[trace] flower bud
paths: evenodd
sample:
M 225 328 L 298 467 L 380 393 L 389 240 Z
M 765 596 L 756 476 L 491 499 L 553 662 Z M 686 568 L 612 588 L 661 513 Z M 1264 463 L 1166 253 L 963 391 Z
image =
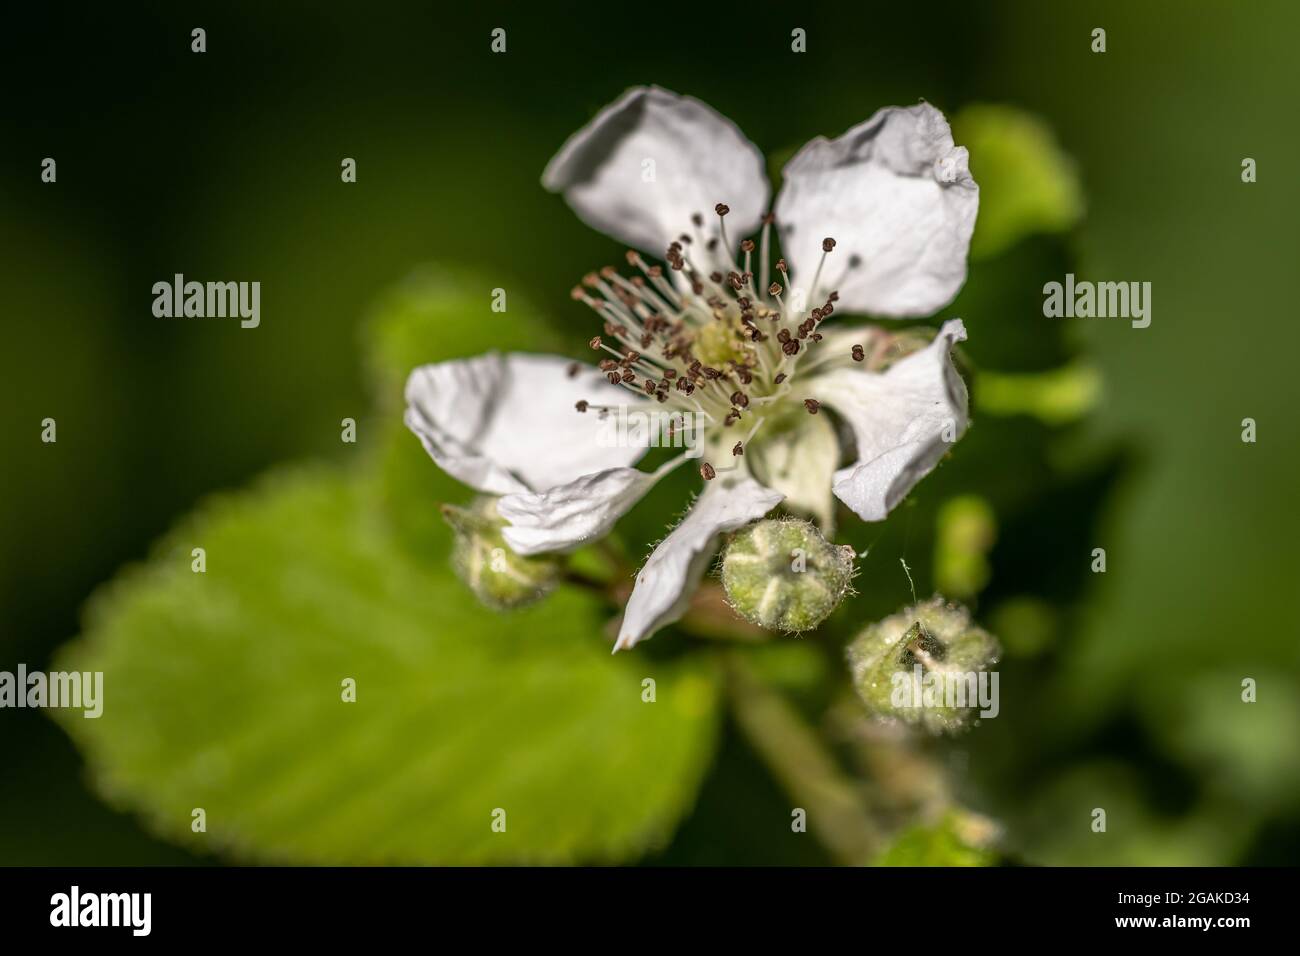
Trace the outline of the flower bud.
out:
M 497 510 L 495 497 L 482 496 L 466 509 L 444 503 L 441 507 L 442 515 L 455 532 L 452 559 L 454 571 L 486 606 L 501 610 L 524 606 L 545 596 L 557 584 L 561 563 L 554 556 L 525 557 L 512 552 L 500 532 L 506 523 Z
M 730 605 L 739 615 L 760 627 L 790 633 L 806 632 L 820 624 L 850 591 L 850 582 L 855 572 L 852 547 L 830 544 L 813 523 L 800 519 L 764 519 L 738 532 L 727 546 L 722 561 L 722 580 Z
M 998 673 L 988 669 L 997 662 L 1001 651 L 995 638 L 971 622 L 969 611 L 938 596 L 867 627 L 848 647 L 848 658 L 855 689 L 873 715 L 917 725 L 934 734 L 958 731 L 977 717 L 995 717 L 998 711 Z

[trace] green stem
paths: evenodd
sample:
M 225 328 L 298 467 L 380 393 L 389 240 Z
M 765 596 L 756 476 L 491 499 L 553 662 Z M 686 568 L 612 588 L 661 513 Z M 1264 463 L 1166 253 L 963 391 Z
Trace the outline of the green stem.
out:
M 753 672 L 743 654 L 734 651 L 726 656 L 728 681 L 733 713 L 742 731 L 786 792 L 807 811 L 809 826 L 837 862 L 846 865 L 864 865 L 879 849 L 879 836 L 852 780 L 844 773 L 813 730 L 781 695 L 762 682 Z

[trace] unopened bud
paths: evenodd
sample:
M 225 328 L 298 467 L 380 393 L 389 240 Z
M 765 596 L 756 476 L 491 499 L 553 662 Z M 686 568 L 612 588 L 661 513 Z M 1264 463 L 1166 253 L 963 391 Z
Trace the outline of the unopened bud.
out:
M 728 544 L 722 560 L 722 581 L 731 607 L 744 618 L 764 628 L 789 633 L 799 633 L 816 627 L 835 609 L 849 592 L 854 570 L 852 547 L 830 544 L 813 523 L 799 519 L 764 519 L 738 532 Z
M 848 647 L 848 659 L 855 688 L 872 715 L 920 726 L 931 733 L 954 732 L 966 726 L 975 716 L 994 717 L 998 712 L 998 673 L 989 669 L 999 660 L 1000 649 L 995 637 L 972 623 L 968 610 L 938 596 L 867 627 Z
M 526 557 L 516 554 L 506 543 L 500 531 L 506 522 L 498 513 L 495 498 L 483 495 L 467 509 L 447 504 L 440 506 L 443 516 L 455 533 L 452 559 L 454 571 L 486 606 L 502 610 L 520 607 L 540 599 L 556 586 L 560 570 L 560 561 L 552 556 Z

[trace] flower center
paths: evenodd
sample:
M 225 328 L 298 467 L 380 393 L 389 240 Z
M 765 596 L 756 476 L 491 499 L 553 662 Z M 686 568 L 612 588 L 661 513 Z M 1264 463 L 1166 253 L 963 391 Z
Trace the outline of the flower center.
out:
M 650 265 L 635 251 L 627 252 L 627 262 L 640 273 L 626 278 L 610 266 L 586 276 L 571 296 L 592 308 L 603 319 L 603 334 L 591 338 L 589 347 L 607 354 L 599 364 L 609 381 L 678 411 L 703 413 L 688 420 L 705 422 L 705 448 L 727 448 L 737 457 L 774 407 L 803 404 L 807 413 L 817 414 L 818 402 L 795 393 L 793 381 L 798 365 L 823 336 L 816 328 L 832 313 L 839 294 L 832 290 L 817 302 L 822 269 L 836 242 L 830 238 L 823 240 L 823 256 L 810 286 L 790 294 L 787 264 L 780 258 L 770 265 L 772 215 L 764 216 L 755 278 L 755 241 L 746 238 L 740 245 L 741 259 L 733 258 L 724 220 L 730 208 L 720 203 L 715 207 L 722 239 L 703 239 L 703 215 L 692 217 L 693 234 L 684 233 L 666 249 L 667 274 L 661 265 Z M 610 408 L 579 402 L 579 410 Z M 707 465 L 700 469 L 707 479 L 714 469 Z

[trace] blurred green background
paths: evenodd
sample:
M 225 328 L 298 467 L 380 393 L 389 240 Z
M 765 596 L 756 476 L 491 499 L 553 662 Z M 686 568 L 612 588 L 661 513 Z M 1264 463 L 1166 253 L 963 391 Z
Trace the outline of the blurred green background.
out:
M 978 612 L 1007 642 L 1001 716 L 942 748 L 967 801 L 1003 825 L 1007 859 L 1044 863 L 1295 863 L 1300 841 L 1300 649 L 1290 588 L 1297 570 L 1295 352 L 1294 290 L 1300 184 L 1294 176 L 1297 7 L 1281 1 L 1251 4 L 1124 3 L 696 8 L 563 4 L 472 13 L 425 4 L 140 4 L 133 11 L 30 7 L 11 13 L 0 47 L 8 94 L 0 126 L 0 196 L 5 308 L 0 415 L 0 669 L 48 667 L 57 648 L 80 632 L 83 601 L 213 491 L 242 487 L 273 464 L 310 457 L 343 463 L 373 447 L 388 424 L 368 385 L 362 321 L 393 285 L 427 262 L 482 285 L 482 311 L 450 317 L 440 335 L 487 345 L 491 287 L 536 304 L 555 329 L 525 341 L 511 328 L 499 347 L 581 349 L 591 321 L 566 295 L 576 277 L 621 255 L 537 183 L 545 162 L 571 132 L 630 84 L 653 83 L 698 96 L 735 121 L 770 156 L 784 156 L 815 134 L 836 135 L 883 105 L 927 99 L 954 117 L 973 103 L 1009 104 L 1039 116 L 1077 165 L 1087 214 L 1067 235 L 1030 237 L 978 264 L 950 314 L 965 318 L 974 366 L 1003 373 L 1047 371 L 1075 358 L 1098 370 L 1105 386 L 1094 414 L 1062 428 L 1018 417 L 979 419 L 951 464 L 920 486 L 923 510 L 968 490 L 992 502 L 998 527 Z M 0 710 L 0 864 L 141 864 L 220 860 L 174 847 L 135 814 L 102 802 L 71 739 L 43 713 Z M 682 793 L 682 823 L 648 844 L 651 863 L 825 862 L 819 849 L 789 835 L 787 801 L 749 746 L 724 719 L 715 753 L 681 758 L 703 775 L 698 794 Z M 1041 285 L 1071 269 L 1086 278 L 1152 282 L 1153 324 L 1042 318 Z M 173 275 L 262 281 L 262 324 L 153 318 L 151 285 Z M 874 614 L 887 613 L 909 600 L 896 558 L 906 556 L 929 592 L 932 520 L 899 511 L 857 585 Z M 361 422 L 358 446 L 340 445 L 337 422 L 348 415 Z M 1088 812 L 1106 806 L 1111 831 L 1091 834 Z M 339 184 L 342 157 L 358 159 L 358 184 Z M 489 30 L 507 28 L 508 53 L 489 53 Z M 58 159 L 58 185 L 38 181 L 44 156 Z M 808 30 L 808 54 L 789 53 L 792 28 Z M 207 29 L 208 53 L 189 53 L 191 28 Z M 58 419 L 58 444 L 40 443 L 40 421 Z M 1240 703 L 1242 678 L 1258 680 L 1259 703 Z M 1089 573 L 1092 548 L 1107 549 L 1107 573 Z M 1258 183 L 1241 183 L 1242 158 L 1258 160 Z M 1090 52 L 1090 31 L 1107 29 L 1107 53 Z M 1240 441 L 1244 417 L 1258 421 L 1258 442 Z

